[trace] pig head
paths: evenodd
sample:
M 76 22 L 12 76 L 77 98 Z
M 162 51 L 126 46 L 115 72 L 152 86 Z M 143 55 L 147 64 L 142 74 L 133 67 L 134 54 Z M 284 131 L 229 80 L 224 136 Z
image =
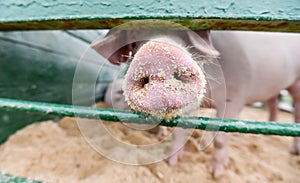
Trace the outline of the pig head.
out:
M 113 29 L 108 33 L 104 39 L 94 43 L 92 46 L 98 53 L 107 58 L 112 64 L 118 64 L 128 61 L 129 57 L 134 57 L 125 77 L 124 94 L 129 105 L 134 110 L 148 113 L 159 118 L 168 120 L 182 112 L 189 111 L 192 106 L 198 107 L 205 91 L 206 82 L 202 70 L 199 66 L 201 62 L 197 63 L 193 60 L 191 53 L 189 51 L 200 53 L 203 61 L 204 59 L 207 63 L 210 59 L 218 57 L 219 53 L 212 45 L 209 31 L 198 31 L 197 34 L 188 30 L 173 30 L 175 29 L 165 30 L 154 29 L 146 30 L 118 30 Z

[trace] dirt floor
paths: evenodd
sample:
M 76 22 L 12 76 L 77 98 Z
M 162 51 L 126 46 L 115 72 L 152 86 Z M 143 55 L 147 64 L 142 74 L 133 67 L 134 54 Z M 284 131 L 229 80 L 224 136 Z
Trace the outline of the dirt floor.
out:
M 230 160 L 230 164 L 227 168 L 224 176 L 217 180 L 213 180 L 209 172 L 209 168 L 213 146 L 211 145 L 203 151 L 199 151 L 199 144 L 203 131 L 196 130 L 186 144 L 183 158 L 176 166 L 169 166 L 164 160 L 153 164 L 136 166 L 122 164 L 108 159 L 96 151 L 85 141 L 80 132 L 74 119 L 70 118 L 65 118 L 58 123 L 50 121 L 48 121 L 31 125 L 19 131 L 8 139 L 8 141 L 0 146 L 0 171 L 17 175 L 50 182 L 164 182 L 234 182 L 294 182 L 300 182 L 300 157 L 288 154 L 293 139 L 289 137 L 270 136 L 241 134 L 234 133 L 231 139 Z M 129 129 L 126 125 L 115 123 L 107 123 L 105 125 L 112 135 L 121 142 L 124 142 L 138 145 L 159 142 L 165 136 L 148 133 L 150 132 Z M 267 120 L 267 110 L 246 107 L 241 116 L 243 119 L 254 120 Z M 293 121 L 291 113 L 280 112 L 279 117 L 279 121 L 289 122 Z M 128 158 L 123 161 L 134 162 L 137 156 L 142 157 L 141 153 L 136 156 L 128 152 L 122 150 L 121 154 Z M 101 142 L 105 147 L 113 149 L 118 147 L 107 139 L 103 138 Z M 85 136 L 97 139 L 97 128 L 88 127 L 90 133 Z M 211 111 L 205 111 L 211 117 Z

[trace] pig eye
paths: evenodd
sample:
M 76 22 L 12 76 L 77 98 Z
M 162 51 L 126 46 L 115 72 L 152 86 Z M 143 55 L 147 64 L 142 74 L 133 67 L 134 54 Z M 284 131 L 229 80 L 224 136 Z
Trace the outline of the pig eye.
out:
M 136 43 L 134 41 L 131 45 L 132 48 L 134 49 L 136 47 Z

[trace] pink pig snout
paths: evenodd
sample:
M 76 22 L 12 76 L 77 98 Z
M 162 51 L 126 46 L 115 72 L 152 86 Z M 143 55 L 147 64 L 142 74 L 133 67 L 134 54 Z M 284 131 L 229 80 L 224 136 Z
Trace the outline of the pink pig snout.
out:
M 143 45 L 136 54 L 126 74 L 123 89 L 126 100 L 133 110 L 149 113 L 159 118 L 168 120 L 177 115 L 180 110 L 196 102 L 200 102 L 204 92 L 206 83 L 203 73 L 199 66 L 185 49 L 178 45 L 174 45 L 163 41 L 150 41 Z

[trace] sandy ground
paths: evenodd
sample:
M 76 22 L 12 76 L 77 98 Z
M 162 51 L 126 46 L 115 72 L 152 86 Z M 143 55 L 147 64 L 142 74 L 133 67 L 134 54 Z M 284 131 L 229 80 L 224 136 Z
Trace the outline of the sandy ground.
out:
M 79 131 L 74 119 L 70 118 L 65 118 L 58 123 L 49 121 L 33 124 L 19 131 L 10 137 L 8 141 L 0 146 L 0 171 L 17 175 L 50 182 L 161 182 L 235 182 L 300 182 L 300 157 L 289 154 L 292 138 L 288 137 L 270 136 L 243 134 L 233 134 L 231 139 L 230 160 L 230 164 L 227 168 L 224 176 L 217 180 L 213 180 L 209 172 L 209 168 L 213 146 L 211 145 L 203 151 L 199 151 L 199 143 L 203 132 L 199 130 L 194 131 L 193 135 L 187 142 L 183 158 L 176 166 L 169 166 L 164 160 L 153 164 L 136 166 L 122 164 L 108 159 L 97 152 L 86 142 Z M 106 123 L 106 127 L 119 141 L 135 144 L 147 144 L 160 141 L 165 136 L 153 134 L 145 131 L 132 130 L 124 125 L 116 123 Z M 246 107 L 241 116 L 244 119 L 255 120 L 267 120 L 267 113 L 265 110 Z M 280 112 L 279 117 L 279 121 L 289 122 L 293 121 L 291 113 Z M 118 148 L 108 141 L 101 141 L 108 147 Z M 91 134 L 97 137 L 96 129 L 90 128 Z M 132 154 L 127 152 L 127 157 L 132 159 Z M 211 116 L 211 111 L 207 113 Z

